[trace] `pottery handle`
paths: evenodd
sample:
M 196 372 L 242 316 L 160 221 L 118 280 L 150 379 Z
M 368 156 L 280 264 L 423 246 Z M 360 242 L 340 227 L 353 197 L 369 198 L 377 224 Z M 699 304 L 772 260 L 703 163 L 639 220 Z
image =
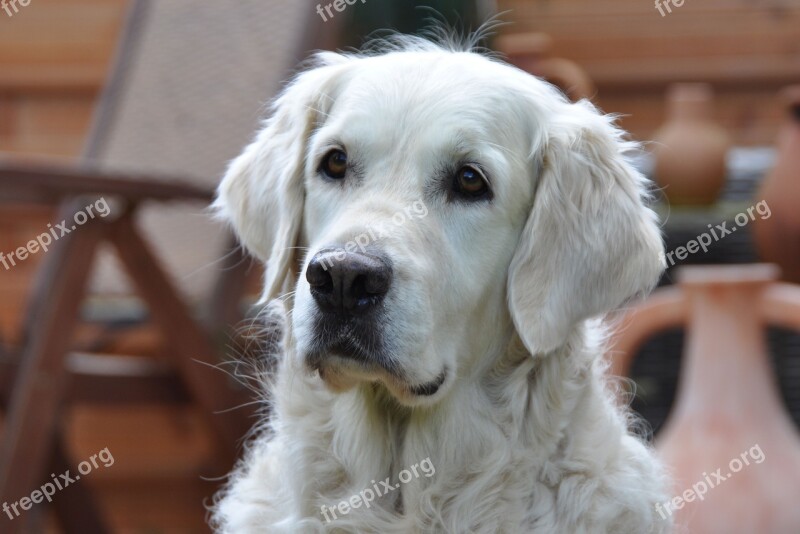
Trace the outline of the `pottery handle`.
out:
M 770 285 L 763 293 L 760 301 L 759 314 L 763 321 L 767 324 L 772 326 L 776 326 L 800 330 L 800 285 L 785 283 L 776 283 Z
M 582 99 L 592 99 L 596 92 L 595 86 L 586 71 L 573 61 L 562 58 L 548 58 L 541 61 L 535 74 L 544 78 L 564 91 L 572 101 L 578 101 Z
M 669 328 L 686 324 L 688 317 L 687 311 L 688 303 L 685 292 L 682 288 L 675 286 L 660 289 L 656 291 L 645 301 L 624 312 L 614 330 L 608 353 L 611 359 L 611 372 L 617 376 L 627 376 L 636 349 L 649 337 L 653 334 Z

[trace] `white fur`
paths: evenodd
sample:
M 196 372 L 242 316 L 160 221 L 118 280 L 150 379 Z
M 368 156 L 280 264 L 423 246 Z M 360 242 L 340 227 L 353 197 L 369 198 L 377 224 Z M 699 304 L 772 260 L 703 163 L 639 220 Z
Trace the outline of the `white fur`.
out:
M 663 268 L 662 245 L 654 215 L 644 204 L 646 181 L 624 159 L 620 132 L 588 102 L 569 103 L 551 85 L 486 56 L 405 36 L 394 40 L 380 53 L 318 55 L 311 68 L 298 75 L 275 102 L 272 115 L 256 139 L 231 166 L 220 187 L 217 207 L 232 223 L 245 245 L 268 264 L 264 302 L 285 294 L 286 325 L 277 374 L 268 391 L 274 408 L 214 505 L 212 524 L 221 533 L 375 532 L 380 533 L 665 533 L 671 526 L 656 513 L 654 503 L 667 501 L 663 473 L 651 450 L 628 431 L 629 415 L 615 403 L 602 362 L 604 329 L 596 317 L 649 290 Z M 403 378 L 333 356 L 322 374 L 308 370 L 304 361 L 313 336 L 314 302 L 303 274 L 309 258 L 326 244 L 343 244 L 370 227 L 385 223 L 392 232 L 373 244 L 392 259 L 395 274 L 381 328 Z M 429 457 L 436 475 L 416 478 L 396 490 L 327 523 L 320 506 L 332 506 Z M 448 201 L 449 170 L 465 162 L 478 163 L 488 172 L 494 196 L 489 202 Z M 317 172 L 321 156 L 332 146 L 344 147 L 356 172 L 341 184 L 323 180 Z M 400 225 L 390 223 L 392 215 L 422 199 L 428 215 Z M 431 397 L 414 397 L 411 387 L 432 381 L 445 368 L 447 379 Z

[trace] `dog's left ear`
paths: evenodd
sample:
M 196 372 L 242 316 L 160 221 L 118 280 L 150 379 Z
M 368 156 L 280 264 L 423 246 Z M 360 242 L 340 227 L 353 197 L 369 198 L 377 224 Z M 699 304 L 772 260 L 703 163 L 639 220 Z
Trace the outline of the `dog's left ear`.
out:
M 230 222 L 243 245 L 252 253 L 267 264 L 262 300 L 268 301 L 279 296 L 292 279 L 294 258 L 301 228 L 305 196 L 303 181 L 308 140 L 312 132 L 324 118 L 334 99 L 334 86 L 341 73 L 345 58 L 335 53 L 319 53 L 315 59 L 315 67 L 298 74 L 273 103 L 271 115 L 252 143 L 230 165 L 219 187 L 214 207 L 220 216 Z
M 541 149 L 537 150 L 540 170 L 533 205 L 510 266 L 508 281 L 509 308 L 520 337 L 531 354 L 547 353 L 565 343 L 570 332 L 579 321 L 616 308 L 628 300 L 652 289 L 664 267 L 663 245 L 655 214 L 645 205 L 646 179 L 627 162 L 622 154 L 627 148 L 611 118 L 601 114 L 587 101 L 574 104 L 560 102 L 544 132 Z

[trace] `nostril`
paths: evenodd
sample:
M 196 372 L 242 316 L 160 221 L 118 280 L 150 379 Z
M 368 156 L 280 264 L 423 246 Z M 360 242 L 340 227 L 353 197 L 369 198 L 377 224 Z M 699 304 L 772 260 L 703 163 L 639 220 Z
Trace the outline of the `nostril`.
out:
M 310 285 L 312 287 L 319 290 L 332 289 L 333 284 L 331 275 L 325 268 L 321 261 L 314 257 L 309 264 L 306 270 L 306 279 Z
M 371 271 L 363 276 L 364 280 L 363 285 L 365 292 L 370 295 L 382 295 L 388 292 L 391 282 L 391 272 L 389 268 L 385 266 L 380 267 Z
M 365 256 L 358 264 L 358 269 L 348 287 L 345 287 L 343 301 L 345 308 L 354 313 L 362 313 L 378 303 L 387 293 L 391 284 L 392 272 L 390 267 L 382 260 Z
M 358 275 L 354 278 L 349 289 L 350 293 L 355 297 L 370 297 L 383 295 L 388 292 L 390 281 L 389 277 L 383 274 L 366 273 Z
M 370 299 L 374 294 L 368 291 L 367 286 L 367 275 L 358 275 L 353 280 L 345 297 L 345 301 L 352 301 L 351 304 L 353 308 L 363 308 L 369 306 L 370 302 Z

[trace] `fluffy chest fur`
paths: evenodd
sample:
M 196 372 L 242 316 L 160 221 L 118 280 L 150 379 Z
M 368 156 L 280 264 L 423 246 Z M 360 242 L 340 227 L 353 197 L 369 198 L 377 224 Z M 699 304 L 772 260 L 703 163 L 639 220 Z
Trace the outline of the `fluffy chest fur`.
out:
M 543 533 L 668 533 L 669 525 L 658 517 L 653 504 L 666 499 L 656 481 L 662 477 L 645 446 L 627 434 L 626 421 L 605 386 L 602 366 L 591 349 L 590 334 L 579 333 L 561 352 L 533 359 L 515 341 L 484 379 L 462 383 L 443 404 L 421 410 L 401 407 L 378 386 L 363 386 L 342 394 L 331 394 L 318 379 L 288 365 L 279 370 L 273 394 L 278 401 L 271 425 L 255 441 L 217 508 L 216 519 L 223 533 L 301 532 L 460 533 L 538 532 Z M 428 458 L 436 471 L 431 477 L 418 471 L 401 483 L 397 474 Z M 340 505 L 368 489 L 381 495 L 342 514 Z

